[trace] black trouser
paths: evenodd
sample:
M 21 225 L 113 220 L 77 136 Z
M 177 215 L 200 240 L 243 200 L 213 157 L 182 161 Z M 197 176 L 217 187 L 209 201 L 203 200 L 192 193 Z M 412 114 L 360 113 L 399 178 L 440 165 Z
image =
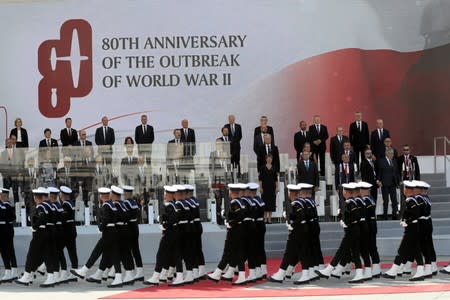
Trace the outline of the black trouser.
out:
M 128 225 L 129 228 L 128 233 L 129 231 L 129 236 L 131 248 L 131 252 L 135 262 L 137 268 L 138 267 L 143 267 L 142 258 L 139 245 L 139 228 L 137 222 L 130 222 Z
M 419 266 L 424 264 L 422 254 L 420 248 L 419 237 L 420 233 L 418 223 L 410 223 L 405 229 L 404 234 L 398 249 L 398 253 L 394 260 L 395 265 L 399 265 L 409 259 L 414 258 Z
M 376 220 L 368 220 L 370 221 L 365 220 L 368 224 L 368 249 L 372 262 L 372 264 L 379 264 L 380 262 L 379 254 L 377 248 L 377 239 L 376 241 L 377 235 L 377 225 Z
M 244 252 L 244 261 L 247 260 L 249 269 L 253 269 L 257 266 L 256 245 L 256 226 L 254 222 L 255 221 L 244 221 L 242 225 L 244 237 L 243 236 Z
M 176 268 L 176 272 L 183 272 L 182 258 L 181 253 L 181 236 L 182 234 L 179 228 L 175 229 L 173 227 L 173 236 L 171 239 L 172 245 L 171 243 L 172 251 L 171 255 L 169 255 L 170 260 L 168 261 L 170 262 L 165 269 L 168 269 L 169 265 Z
M 320 174 L 321 176 L 325 176 L 325 154 L 326 150 L 324 149 L 318 149 L 315 147 L 313 147 L 313 154 L 315 155 L 319 162 L 320 168 Z
M 193 267 L 193 248 L 192 250 L 193 242 L 193 237 L 191 228 L 190 224 L 179 224 L 180 235 L 179 236 L 179 240 L 181 252 L 181 260 L 185 262 L 186 270 L 191 271 L 192 271 Z M 179 269 L 178 266 L 177 269 Z
M 162 268 L 168 269 L 168 267 L 173 265 L 174 253 L 175 251 L 179 259 L 179 249 L 177 249 L 178 230 L 173 228 L 163 231 L 156 257 L 156 261 L 155 272 L 161 273 Z M 175 261 L 175 265 L 177 264 Z
M 194 265 L 196 266 L 205 265 L 205 261 L 203 252 L 202 247 L 202 236 L 203 230 L 202 225 L 200 221 L 194 221 L 194 231 L 195 229 L 194 238 L 194 246 L 193 248 L 195 249 L 194 256 Z
M 360 230 L 360 252 L 364 263 L 364 267 L 371 267 L 371 262 L 369 248 L 369 230 L 367 222 L 363 220 L 359 222 Z
M 320 235 L 320 226 L 318 220 L 314 220 L 310 222 L 309 223 L 309 236 L 311 240 L 310 242 L 313 266 L 317 266 L 324 263 L 323 255 L 321 250 Z
M 5 269 L 11 269 L 11 245 L 10 245 L 12 241 L 9 236 L 9 225 L 3 224 L 1 225 L 0 226 L 0 251 L 4 265 Z
M 348 261 L 347 257 L 350 252 L 351 257 L 356 269 L 360 269 L 362 266 L 360 258 L 360 228 L 358 223 L 353 223 L 355 224 L 350 224 L 347 228 L 343 228 L 345 233 L 340 245 L 335 255 L 330 263 L 334 267 L 341 262 L 343 266 Z
M 437 261 L 432 234 L 433 234 L 433 226 L 431 216 L 430 219 L 427 220 L 428 226 L 427 225 L 428 230 L 427 241 L 429 246 L 431 259 L 432 262 L 436 262 Z
M 44 261 L 47 268 L 47 273 L 58 272 L 60 267 L 59 258 L 57 248 L 58 247 L 57 242 L 57 238 L 56 234 L 55 225 L 47 225 L 46 229 L 47 233 L 47 240 L 45 244 L 45 252 L 43 256 L 41 256 L 41 260 L 38 266 Z
M 38 229 L 37 231 L 33 232 L 28 251 L 25 266 L 25 271 L 29 273 L 35 271 L 42 262 L 43 258 L 49 272 L 53 272 L 53 270 L 50 271 L 49 268 L 52 264 L 49 260 L 49 254 L 46 250 L 48 243 L 48 232 L 44 229 Z
M 376 206 L 378 193 L 378 187 L 375 183 L 370 189 L 370 193 L 375 203 L 375 207 Z
M 265 265 L 266 263 L 265 241 L 266 226 L 264 222 L 265 221 L 256 221 L 256 240 L 255 242 L 256 248 L 257 266 Z
M 425 264 L 431 264 L 432 260 L 432 253 L 434 249 L 434 246 L 432 240 L 432 227 L 429 226 L 431 225 L 429 221 L 430 220 L 419 219 L 418 223 L 419 225 L 419 241 L 421 253 L 422 253 L 425 261 Z M 430 236 L 431 238 L 431 244 L 430 241 Z
M 289 265 L 294 266 L 299 262 L 301 262 L 303 270 L 313 267 L 313 257 L 312 257 L 310 241 L 308 229 L 308 224 L 301 224 L 303 225 L 298 225 L 289 233 L 287 242 L 280 268 L 286 270 Z
M 383 205 L 383 209 L 384 217 L 387 217 L 388 213 L 389 198 L 390 196 L 392 208 L 392 216 L 396 216 L 397 214 L 398 203 L 397 198 L 396 187 L 394 186 L 383 186 L 381 187 L 382 191 Z
M 107 227 L 102 231 L 103 249 L 103 256 L 99 268 L 100 270 L 104 270 L 109 266 L 113 265 L 116 273 L 121 273 L 120 255 L 119 253 L 118 244 L 124 244 L 124 241 L 119 240 L 117 230 L 115 227 Z
M 91 268 L 102 254 L 103 252 L 104 245 L 103 234 L 102 237 L 100 237 L 91 253 L 91 254 L 87 261 L 85 265 L 87 268 Z
M 76 242 L 77 232 L 74 223 L 72 223 L 63 226 L 64 236 L 64 247 L 67 248 L 68 255 L 71 262 L 72 268 L 73 269 L 77 269 L 78 267 L 78 258 L 77 253 Z
M 130 271 L 134 269 L 133 257 L 132 256 L 130 247 L 131 243 L 129 232 L 129 228 L 127 224 L 123 225 L 116 225 L 117 235 L 118 239 L 115 240 L 118 242 L 118 248 L 120 259 L 126 271 Z M 110 263 L 112 264 L 115 262 L 111 261 Z
M 231 267 L 238 267 L 240 271 L 244 271 L 244 252 L 242 240 L 243 234 L 241 224 L 235 224 L 231 229 L 227 229 L 227 233 L 224 246 L 223 254 L 221 260 L 218 265 L 218 268 L 222 270 L 224 269 L 228 263 Z

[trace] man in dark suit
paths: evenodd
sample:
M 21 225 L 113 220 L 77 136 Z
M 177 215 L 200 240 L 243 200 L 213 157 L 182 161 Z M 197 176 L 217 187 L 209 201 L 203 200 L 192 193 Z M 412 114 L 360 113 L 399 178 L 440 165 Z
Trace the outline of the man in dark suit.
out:
M 134 180 L 136 179 L 137 175 L 137 170 L 138 158 L 135 156 L 133 156 L 134 149 L 134 145 L 130 144 L 126 145 L 126 150 L 127 156 L 121 159 L 121 174 L 122 182 L 126 185 L 130 185 L 134 186 Z
M 372 155 L 372 153 L 371 149 L 366 149 L 364 153 L 364 157 L 362 160 L 360 164 L 360 168 L 361 180 L 368 183 L 372 184 L 372 186 L 370 192 L 375 202 L 377 201 L 377 192 L 378 188 L 377 181 L 377 174 L 376 161 Z
M 356 162 L 359 166 L 359 162 L 364 158 L 364 151 L 369 143 L 369 133 L 368 124 L 364 121 L 362 121 L 362 112 L 355 112 L 355 121 L 350 124 L 349 129 L 349 139 L 354 151 L 356 155 Z
M 72 159 L 69 157 L 64 157 L 63 162 L 64 164 L 62 168 L 57 169 L 56 174 L 57 186 L 61 186 L 64 185 L 70 187 L 72 190 L 74 195 L 78 194 L 78 188 L 79 174 L 77 169 L 72 166 Z
M 181 163 L 183 157 L 184 147 L 181 137 L 182 136 L 181 129 L 176 129 L 173 131 L 174 137 L 174 139 L 168 141 L 166 157 L 166 164 L 168 169 L 170 173 L 173 173 L 170 175 L 178 175 L 178 170 L 180 167 L 180 161 Z
M 90 148 L 90 150 L 91 156 L 89 160 L 94 160 L 94 150 L 92 146 L 92 142 L 86 139 L 87 135 L 86 131 L 84 130 L 80 130 L 79 133 L 79 138 L 76 142 L 75 141 L 73 147 L 74 145 L 73 153 L 75 154 L 74 161 L 77 167 L 84 160 L 85 156 L 85 150 L 86 148 Z
M 77 130 L 73 129 L 72 126 L 72 120 L 71 118 L 67 118 L 66 117 L 65 122 L 66 127 L 60 131 L 60 139 L 63 147 L 64 146 L 74 146 L 75 144 L 78 140 Z
M 325 175 L 325 163 L 326 141 L 329 137 L 327 127 L 321 123 L 321 119 L 319 115 L 315 115 L 313 119 L 314 119 L 314 124 L 309 127 L 310 139 L 312 143 L 312 154 L 316 157 L 316 161 L 319 160 L 320 170 L 320 175 L 323 176 Z
M 400 176 L 402 181 L 407 180 L 409 181 L 414 180 L 420 180 L 420 170 L 418 162 L 417 157 L 411 154 L 410 153 L 410 149 L 409 145 L 405 144 L 404 146 L 403 144 L 403 155 L 399 156 L 397 160 L 398 162 L 398 168 L 400 172 Z
M 383 157 L 385 153 L 385 147 L 384 142 L 385 138 L 391 137 L 390 136 L 390 134 L 388 130 L 383 128 L 384 124 L 382 119 L 378 119 L 376 122 L 376 129 L 371 133 L 370 146 L 371 144 L 372 153 L 377 159 Z
M 53 161 L 59 162 L 60 157 L 59 154 L 58 143 L 56 139 L 51 138 L 52 131 L 48 128 L 47 127 L 44 131 L 44 139 L 39 142 L 39 161 L 43 161 L 46 160 L 47 156 L 49 155 Z
M 266 162 L 266 155 L 268 154 L 272 154 L 273 159 L 272 161 L 272 165 L 275 172 L 280 172 L 280 163 L 278 147 L 272 144 L 271 134 L 265 134 L 264 139 L 264 144 L 259 147 L 258 151 L 257 160 L 258 172 L 260 172 L 261 168 L 265 166 Z
M 110 164 L 112 160 L 112 155 L 113 151 L 112 146 L 115 142 L 115 136 L 114 129 L 108 126 L 109 121 L 107 116 L 103 116 L 101 120 L 102 122 L 102 126 L 96 129 L 95 138 L 95 142 L 98 146 L 98 153 L 103 156 L 104 159 L 107 164 Z
M 392 139 L 390 137 L 386 137 L 384 141 L 384 150 L 385 152 L 390 149 L 392 149 L 394 154 L 394 155 L 393 159 L 397 161 L 398 157 L 398 153 L 396 149 L 392 147 Z
M 27 130 L 24 128 L 22 128 L 22 119 L 20 118 L 16 118 L 14 123 L 15 127 L 11 129 L 10 133 L 10 137 L 12 135 L 16 136 L 17 140 L 17 144 L 16 147 L 19 148 L 28 148 L 29 146 Z
M 387 220 L 387 214 L 388 210 L 389 198 L 390 196 L 392 207 L 392 218 L 393 220 L 397 219 L 398 200 L 397 199 L 396 189 L 399 185 L 400 181 L 397 163 L 393 159 L 394 154 L 392 149 L 387 150 L 384 157 L 377 160 L 378 169 L 377 178 L 377 184 L 381 187 L 383 200 L 383 215 L 385 220 Z
M 224 127 L 228 129 L 229 135 L 231 138 L 231 163 L 234 167 L 234 168 L 238 167 L 238 176 L 240 173 L 240 155 L 241 147 L 240 142 L 242 138 L 242 129 L 240 124 L 235 123 L 235 116 L 233 115 L 229 115 L 228 118 L 229 123 L 224 125 Z
M 181 122 L 182 128 L 180 128 L 181 132 L 181 141 L 183 142 L 184 146 L 184 154 L 185 158 L 192 160 L 193 157 L 196 153 L 196 144 L 195 146 L 196 140 L 195 133 L 194 129 L 190 128 L 189 127 L 189 123 L 187 119 L 183 119 Z
M 269 133 L 272 137 L 272 143 L 274 146 L 275 142 L 274 135 L 274 131 L 272 127 L 268 125 L 268 117 L 266 116 L 261 116 L 260 119 L 260 126 L 256 127 L 254 130 L 254 137 L 255 137 L 262 134 L 263 132 L 262 127 L 266 127 L 267 131 L 266 129 L 265 133 Z
M 266 134 L 271 134 L 269 133 L 268 132 L 268 128 L 266 125 L 262 125 L 264 126 L 258 127 L 260 129 L 259 133 L 255 136 L 254 135 L 253 149 L 256 155 L 258 155 L 258 152 L 262 145 L 264 145 L 264 138 Z M 272 144 L 273 146 L 273 141 Z
M 145 156 L 147 164 L 150 165 L 151 163 L 151 154 L 152 152 L 151 145 L 154 141 L 154 130 L 153 126 L 147 124 L 148 120 L 147 115 L 141 115 L 141 124 L 135 128 L 135 140 L 138 145 L 138 152 L 140 156 Z
M 349 138 L 343 134 L 344 131 L 342 126 L 338 126 L 337 129 L 336 135 L 331 138 L 330 141 L 330 157 L 332 161 L 332 162 L 335 166 L 336 167 L 341 161 L 342 154 L 344 153 L 344 142 L 350 141 L 349 140 Z
M 344 208 L 344 202 L 343 189 L 342 184 L 350 183 L 351 182 L 355 182 L 355 173 L 354 164 L 350 162 L 349 154 L 341 154 L 341 158 L 339 163 L 335 165 L 335 187 L 338 193 L 340 202 L 339 202 L 341 210 Z
M 86 130 L 80 130 L 79 135 L 79 140 L 77 140 L 74 144 L 74 146 L 79 146 L 83 147 L 88 146 L 92 146 L 92 142 L 88 140 L 87 139 L 87 134 Z
M 298 175 L 297 179 L 298 183 L 308 183 L 314 185 L 315 189 L 313 190 L 317 191 L 320 185 L 319 180 L 319 174 L 317 166 L 311 158 L 311 152 L 305 150 L 302 152 L 302 156 L 297 165 Z
M 306 142 L 310 142 L 309 138 L 309 134 L 307 130 L 307 123 L 303 120 L 299 122 L 300 130 L 294 134 L 294 147 L 296 151 L 297 155 L 296 158 L 297 162 L 299 161 L 301 153 L 302 153 L 304 145 Z
M 52 147 L 58 147 L 58 143 L 56 139 L 51 138 L 51 134 L 52 134 L 51 130 L 48 128 L 47 127 L 44 131 L 44 136 L 45 138 L 39 142 L 39 148 Z

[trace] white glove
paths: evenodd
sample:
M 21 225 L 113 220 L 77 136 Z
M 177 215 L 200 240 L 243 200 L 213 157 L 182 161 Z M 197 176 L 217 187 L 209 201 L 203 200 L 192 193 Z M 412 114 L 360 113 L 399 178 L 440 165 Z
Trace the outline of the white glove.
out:
M 231 229 L 232 228 L 226 220 L 225 219 L 224 223 L 228 229 Z
M 341 227 L 346 228 L 348 227 L 343 220 L 340 220 L 340 223 Z
M 160 216 L 158 215 L 156 221 L 157 219 L 158 224 L 160 221 Z
M 286 211 L 283 211 L 282 215 L 284 219 L 285 218 L 286 220 Z
M 159 227 L 161 231 L 165 231 L 166 229 L 162 226 L 164 225 L 159 225 Z
M 401 224 L 400 225 L 404 228 L 405 228 L 409 225 L 405 222 L 403 221 L 399 223 Z
M 289 223 L 287 227 L 289 231 L 292 231 L 294 229 Z
M 341 211 L 341 209 L 339 207 L 337 210 L 337 215 L 339 215 Z
M 225 217 L 225 210 L 221 210 L 221 216 L 224 217 Z

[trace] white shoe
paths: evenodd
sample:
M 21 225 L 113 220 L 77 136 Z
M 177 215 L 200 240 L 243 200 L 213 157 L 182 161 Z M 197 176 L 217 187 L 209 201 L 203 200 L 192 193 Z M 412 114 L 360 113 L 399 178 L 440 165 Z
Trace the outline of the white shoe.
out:
M 226 272 L 226 273 L 221 276 L 221 279 L 228 281 L 232 281 L 232 280 L 234 276 L 234 270 L 236 269 L 230 266 Z
M 123 285 L 133 285 L 134 283 L 134 278 L 133 271 L 129 270 L 128 272 L 126 269 L 125 274 L 125 275 L 123 279 Z
M 108 274 L 108 278 L 115 279 L 115 275 L 116 275 L 114 266 L 112 266 Z
M 314 281 L 319 279 L 321 277 L 315 272 L 319 272 L 319 270 L 316 271 L 314 267 L 310 268 L 309 269 L 309 273 L 308 271 L 310 281 Z
M 256 274 L 255 275 L 257 280 L 263 279 L 262 278 L 262 271 L 260 267 L 256 267 L 255 272 Z
M 20 278 L 16 280 L 15 279 L 15 283 L 28 286 L 28 285 L 32 283 L 33 277 L 34 276 L 30 273 L 26 272 L 25 271 L 21 278 Z
M 432 269 L 432 273 L 433 277 L 435 275 L 437 275 L 438 271 L 437 265 L 436 262 L 433 261 L 431 264 Z
M 193 268 L 193 275 L 194 281 L 198 281 L 199 279 L 198 280 L 199 276 L 199 269 L 197 268 Z
M 143 281 L 144 279 L 144 271 L 142 267 L 137 267 L 136 270 L 136 275 L 134 277 L 134 281 Z
M 343 270 L 344 272 L 345 267 L 339 264 L 333 269 L 333 271 L 331 273 L 331 277 L 338 278 L 339 280 L 342 276 Z
M 386 278 L 391 279 L 395 279 L 398 273 L 399 265 L 393 264 L 389 270 L 383 274 L 383 277 Z
M 58 285 L 60 283 L 60 279 L 59 272 L 54 272 L 53 274 L 55 285 Z
M 163 268 L 160 273 L 159 278 L 159 282 L 167 282 L 167 276 L 168 270 Z
M 86 278 L 86 281 L 89 282 L 94 283 L 101 284 L 102 280 L 102 276 L 104 272 L 103 270 L 97 269 L 95 273 Z
M 450 263 L 449 265 L 445 267 L 440 270 L 440 273 L 449 275 L 450 273 Z
M 410 281 L 420 281 L 424 280 L 425 276 L 424 267 L 423 265 L 418 265 L 417 268 L 416 272 L 413 277 L 408 280 Z
M 172 280 L 174 276 L 175 268 L 173 267 L 169 267 L 167 274 L 167 280 Z
M 372 280 L 372 268 L 370 267 L 365 267 L 364 271 L 363 276 L 364 281 L 368 280 Z
M 247 281 L 245 275 L 245 271 L 239 271 L 238 277 L 237 280 L 232 283 L 232 285 L 245 285 Z
M 74 275 L 82 279 L 84 279 L 86 277 L 87 273 L 89 270 L 90 269 L 85 266 L 81 267 L 83 268 L 75 269 L 76 270 L 72 269 L 70 272 Z
M 46 267 L 45 263 L 42 263 L 37 269 L 36 271 L 41 275 L 45 275 L 46 271 Z
M 402 273 L 403 274 L 409 275 L 412 274 L 412 263 L 411 261 L 407 261 L 403 266 Z
M 344 272 L 346 275 L 350 275 L 352 270 L 352 265 L 351 263 L 347 263 L 345 266 L 345 268 Z
M 222 270 L 218 268 L 217 267 L 213 273 L 207 274 L 207 279 L 217 282 L 219 282 L 221 278 Z
M 15 267 L 11 268 L 11 276 L 13 280 L 18 279 L 18 277 L 17 268 L 13 268 Z
M 294 284 L 299 285 L 306 284 L 310 282 L 310 277 L 309 275 L 310 271 L 306 269 L 304 270 L 302 270 L 302 274 L 299 280 L 295 281 Z
M 333 266 L 329 264 L 330 265 L 327 265 L 324 269 L 317 271 L 317 273 L 316 274 L 323 278 L 329 279 L 328 278 L 330 277 L 331 273 L 333 270 Z
M 198 279 L 203 280 L 201 279 L 206 279 L 206 272 L 205 265 L 200 265 L 199 268 L 199 274 Z
M 353 284 L 362 283 L 364 282 L 363 269 L 360 268 L 355 270 L 355 274 L 354 278 L 349 281 L 349 283 Z
M 291 279 L 291 278 L 293 275 L 295 267 L 290 265 L 288 265 L 288 268 L 287 266 L 286 271 L 285 278 L 290 279 Z
M 194 283 L 193 271 L 186 271 L 186 275 L 183 281 L 184 284 L 190 284 Z
M 377 278 L 379 278 L 381 275 L 381 271 L 380 264 L 372 264 L 372 277 Z
M 405 266 L 402 262 L 399 266 L 398 270 L 397 271 L 397 276 L 401 277 L 402 275 L 403 273 L 404 275 L 404 266 Z
M 47 273 L 47 278 L 45 282 L 41 284 L 40 283 L 40 287 L 45 288 L 49 287 L 53 287 L 55 286 L 54 273 Z
M 160 273 L 156 272 L 154 272 L 152 276 L 148 279 L 144 281 L 144 284 L 147 285 L 153 285 L 158 286 L 160 281 Z
M 78 277 L 74 276 L 72 273 L 68 272 L 67 278 L 66 280 L 67 284 L 69 282 L 76 282 L 78 281 Z
M 65 283 L 69 282 L 67 280 L 68 274 L 67 270 L 61 270 L 59 278 L 59 283 Z
M 262 279 L 265 279 L 267 276 L 267 265 L 265 264 L 263 264 L 261 265 Z
M 285 277 L 286 271 L 282 269 L 279 269 L 277 272 L 268 278 L 268 281 L 272 282 L 281 283 L 282 283 Z
M 256 271 L 255 269 L 250 269 L 249 271 L 249 275 L 246 280 L 250 283 L 251 282 L 255 282 L 257 280 Z
M 103 281 L 107 281 L 108 279 L 109 268 L 105 268 L 104 272 L 103 270 L 102 279 Z
M 432 278 L 432 268 L 431 264 L 426 264 L 424 268 L 424 278 Z
M 169 286 L 175 287 L 176 286 L 182 286 L 184 284 L 183 277 L 183 273 L 181 272 L 177 272 L 175 278 Z
M 8 283 L 13 281 L 13 279 L 11 269 L 5 269 L 5 271 L 4 275 L 1 279 L 0 282 L 3 283 Z
M 116 288 L 121 287 L 123 286 L 122 277 L 120 273 L 116 273 L 113 282 L 106 287 L 111 288 Z

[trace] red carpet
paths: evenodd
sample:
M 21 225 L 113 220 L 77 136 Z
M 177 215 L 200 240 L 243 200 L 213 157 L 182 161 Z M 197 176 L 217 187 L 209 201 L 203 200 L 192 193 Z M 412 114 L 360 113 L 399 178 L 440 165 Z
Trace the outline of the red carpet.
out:
M 330 287 L 325 287 L 307 286 L 299 287 L 295 286 L 291 283 L 285 284 L 272 284 L 259 289 L 257 285 L 265 283 L 261 281 L 243 286 L 232 286 L 230 282 L 222 281 L 217 284 L 209 280 L 205 280 L 195 284 L 181 287 L 168 287 L 166 283 L 156 287 L 145 287 L 109 296 L 101 299 L 144 299 L 193 298 L 230 298 L 269 297 L 290 297 L 313 296 L 354 295 L 387 294 L 450 291 L 450 284 L 423 282 L 416 284 L 388 286 L 366 286 Z M 274 273 L 279 267 L 280 259 L 268 261 L 269 274 Z M 446 266 L 447 262 L 438 263 L 439 266 Z M 382 264 L 383 268 L 389 268 L 390 264 Z M 331 258 L 326 258 L 327 263 Z

